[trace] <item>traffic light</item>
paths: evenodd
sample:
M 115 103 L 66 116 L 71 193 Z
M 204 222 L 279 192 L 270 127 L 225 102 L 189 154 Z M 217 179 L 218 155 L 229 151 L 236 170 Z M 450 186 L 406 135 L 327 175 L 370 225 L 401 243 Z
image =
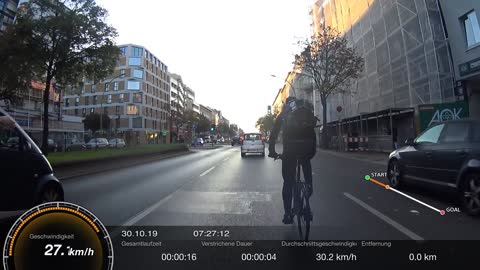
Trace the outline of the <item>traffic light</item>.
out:
M 212 133 L 215 132 L 215 127 L 216 129 L 215 124 L 211 124 L 210 130 Z

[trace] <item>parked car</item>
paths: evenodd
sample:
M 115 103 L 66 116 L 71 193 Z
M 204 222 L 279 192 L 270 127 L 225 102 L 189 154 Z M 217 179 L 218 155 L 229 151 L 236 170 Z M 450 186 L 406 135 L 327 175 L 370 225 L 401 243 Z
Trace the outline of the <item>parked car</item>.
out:
M 85 145 L 84 141 L 77 139 L 72 139 L 67 143 L 66 150 L 67 152 L 71 151 L 75 151 L 84 150 L 86 149 L 86 145 Z
M 51 152 L 57 152 L 58 150 L 58 145 L 53 139 L 49 139 L 47 140 L 48 142 L 48 151 Z
M 120 138 L 115 138 L 113 139 L 112 139 L 108 142 L 109 146 L 109 147 L 114 148 L 122 148 L 126 147 L 126 144 L 124 140 Z
M 105 148 L 109 146 L 109 144 L 106 138 L 92 138 L 86 145 L 87 149 L 96 149 Z
M 225 141 L 224 137 L 222 137 L 219 139 L 219 143 L 225 143 Z
M 245 157 L 247 153 L 250 154 L 250 153 L 259 154 L 264 157 L 265 155 L 265 147 L 264 138 L 262 134 L 258 133 L 247 133 L 242 136 L 243 138 L 243 142 L 241 145 L 241 158 Z
M 196 146 L 203 146 L 204 142 L 203 138 L 196 138 L 193 143 L 195 147 Z
M 26 133 L 4 110 L 0 108 L 0 171 L 2 172 L 0 194 L 0 212 L 20 210 L 27 209 L 44 202 L 59 201 L 63 201 L 64 197 L 64 192 L 61 184 L 55 176 L 49 162 L 35 143 Z
M 212 143 L 212 138 L 211 140 L 210 136 L 205 136 L 203 139 L 205 144 L 210 143 Z
M 406 145 L 390 153 L 387 174 L 391 187 L 398 188 L 407 183 L 415 183 L 427 185 L 431 187 L 437 187 L 449 189 L 458 192 L 463 206 L 466 212 L 472 215 L 480 215 L 480 121 L 470 120 L 456 120 L 438 124 L 429 128 L 415 139 L 407 139 Z

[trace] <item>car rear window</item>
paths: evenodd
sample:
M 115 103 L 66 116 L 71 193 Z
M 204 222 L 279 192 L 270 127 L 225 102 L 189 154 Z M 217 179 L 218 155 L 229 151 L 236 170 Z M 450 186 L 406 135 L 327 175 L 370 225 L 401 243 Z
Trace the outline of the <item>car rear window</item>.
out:
M 468 137 L 470 125 L 469 123 L 449 123 L 446 127 L 444 134 L 443 142 L 447 143 L 466 142 L 468 139 Z
M 259 134 L 246 134 L 245 136 L 245 140 L 259 140 L 261 139 L 261 135 Z

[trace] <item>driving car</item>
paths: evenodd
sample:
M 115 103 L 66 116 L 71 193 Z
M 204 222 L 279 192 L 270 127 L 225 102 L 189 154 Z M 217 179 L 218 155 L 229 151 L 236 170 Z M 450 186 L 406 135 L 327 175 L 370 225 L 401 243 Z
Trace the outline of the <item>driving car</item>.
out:
M 124 140 L 120 138 L 115 138 L 113 139 L 112 139 L 108 142 L 109 146 L 109 147 L 114 148 L 122 148 L 126 147 L 126 144 Z
M 87 149 L 96 149 L 105 148 L 109 146 L 109 144 L 106 138 L 92 138 L 86 145 Z
M 71 139 L 69 143 L 67 144 L 66 149 L 67 152 L 72 151 L 84 150 L 86 149 L 86 145 L 85 145 L 84 141 L 77 139 Z
M 0 212 L 7 212 L 31 208 L 36 205 L 44 202 L 59 201 L 63 201 L 64 197 L 64 192 L 61 184 L 58 179 L 54 176 L 52 168 L 49 162 L 35 143 L 26 133 L 5 111 L 0 108 L 0 170 L 2 173 L 2 185 L 0 189 Z
M 234 146 L 236 144 L 240 144 L 240 137 L 238 136 L 234 136 L 231 141 L 231 145 Z
M 387 176 L 392 188 L 401 188 L 404 184 L 411 183 L 422 184 L 428 186 L 456 191 L 466 212 L 471 215 L 480 215 L 480 120 L 456 120 L 437 124 L 427 129 L 415 139 L 406 139 L 406 145 L 392 152 L 389 157 Z
M 241 141 L 242 141 L 241 148 L 241 156 L 242 158 L 246 156 L 246 154 L 261 154 L 262 157 L 266 156 L 265 155 L 265 148 L 264 137 L 262 134 L 258 133 L 247 133 L 242 136 Z

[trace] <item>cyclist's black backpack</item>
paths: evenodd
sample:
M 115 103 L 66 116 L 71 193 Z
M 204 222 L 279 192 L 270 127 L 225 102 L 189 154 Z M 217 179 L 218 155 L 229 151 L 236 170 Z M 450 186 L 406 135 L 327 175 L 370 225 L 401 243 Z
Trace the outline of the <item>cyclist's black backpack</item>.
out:
M 284 135 L 284 152 L 287 151 L 294 154 L 298 157 L 303 158 L 311 158 L 315 155 L 316 149 L 316 145 L 315 128 L 317 120 L 313 112 L 313 108 L 310 103 L 304 100 L 296 100 L 295 105 L 287 114 L 284 119 L 283 129 Z

